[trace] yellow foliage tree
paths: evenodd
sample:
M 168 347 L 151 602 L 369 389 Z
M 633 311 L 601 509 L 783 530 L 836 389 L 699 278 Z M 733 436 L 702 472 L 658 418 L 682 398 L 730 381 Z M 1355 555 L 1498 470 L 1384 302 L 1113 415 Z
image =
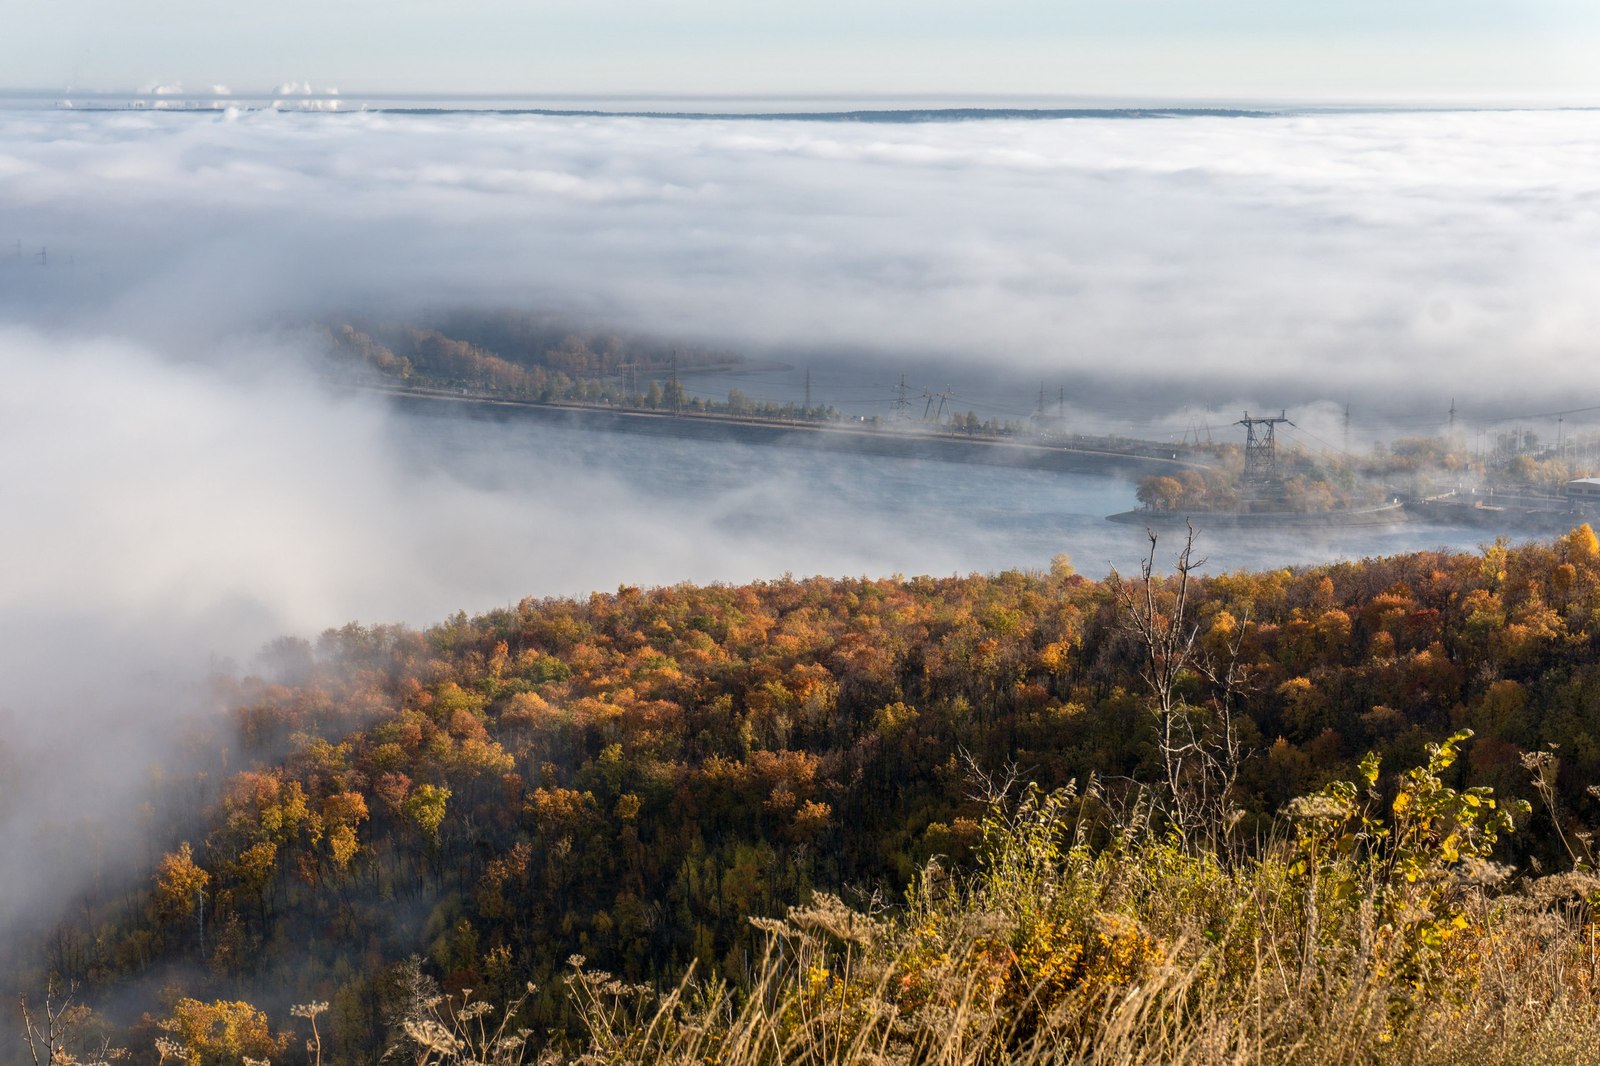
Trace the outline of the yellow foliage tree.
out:
M 218 1000 L 207 1003 L 184 997 L 174 1005 L 172 1014 L 158 1024 L 160 1028 L 171 1035 L 186 1066 L 235 1066 L 247 1056 L 259 1059 L 268 1059 L 282 1052 L 287 1042 L 285 1038 L 272 1036 L 266 1014 L 247 1002 Z
M 209 874 L 194 861 L 190 844 L 184 841 L 176 853 L 166 853 L 160 862 L 156 876 L 156 905 L 158 913 L 164 921 L 178 922 L 188 918 L 203 906 L 205 892 L 210 880 Z

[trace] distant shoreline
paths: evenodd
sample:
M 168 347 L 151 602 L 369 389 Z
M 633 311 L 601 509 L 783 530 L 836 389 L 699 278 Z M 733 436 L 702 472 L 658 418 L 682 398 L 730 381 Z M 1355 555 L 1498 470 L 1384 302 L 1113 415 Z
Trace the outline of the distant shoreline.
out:
M 1322 526 L 1387 526 L 1407 524 L 1423 520 L 1408 511 L 1403 503 L 1393 502 L 1367 507 L 1305 512 L 1247 512 L 1165 511 L 1135 510 L 1106 516 L 1109 521 L 1130 525 L 1143 525 L 1160 528 L 1179 527 L 1188 524 L 1196 527 L 1241 528 L 1264 528 Z
M 152 97 L 132 96 L 116 100 L 63 97 L 40 109 L 89 113 L 159 112 L 181 114 L 216 114 L 230 110 L 338 115 L 369 114 L 427 116 L 476 115 L 700 121 L 812 122 L 902 125 L 989 121 L 1134 120 L 1201 118 L 1276 118 L 1292 112 L 1233 108 L 1165 107 L 1092 108 L 995 108 L 973 107 L 860 109 L 801 111 L 717 111 L 530 107 L 526 106 L 474 107 L 435 105 L 394 105 L 340 97 L 230 97 L 165 95 Z
M 1203 464 L 1149 453 L 1150 442 L 1130 441 L 1126 450 L 878 427 L 867 424 L 794 421 L 711 412 L 675 412 L 657 409 L 512 399 L 438 389 L 399 388 L 385 385 L 344 383 L 350 388 L 386 396 L 401 406 L 426 414 L 453 408 L 474 417 L 495 418 L 528 417 L 583 428 L 696 439 L 731 440 L 752 444 L 812 447 L 888 457 L 928 459 L 966 464 L 1011 466 L 1065 472 L 1131 476 L 1202 468 Z
M 1143 119 L 1201 117 L 1251 118 L 1275 116 L 1280 112 L 1217 108 L 973 108 L 865 109 L 833 111 L 723 112 L 526 108 L 476 109 L 436 107 L 384 107 L 367 109 L 388 114 L 416 114 L 421 115 L 477 113 L 555 117 L 739 121 L 808 121 L 904 124 L 992 120 L 1113 119 Z

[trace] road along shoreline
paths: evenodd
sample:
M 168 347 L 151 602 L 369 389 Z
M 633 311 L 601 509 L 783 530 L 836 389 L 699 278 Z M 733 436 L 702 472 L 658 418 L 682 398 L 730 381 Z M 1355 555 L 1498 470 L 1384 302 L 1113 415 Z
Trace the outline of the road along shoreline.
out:
M 1129 442 L 1127 451 L 998 438 L 973 437 L 895 428 L 874 428 L 868 424 L 795 422 L 696 412 L 675 413 L 656 410 L 570 403 L 515 400 L 431 390 L 354 386 L 361 391 L 382 394 L 403 411 L 424 415 L 454 415 L 493 421 L 532 420 L 578 428 L 656 436 L 826 450 L 877 456 L 1131 477 L 1203 468 L 1203 464 L 1186 460 L 1167 447 L 1164 454 L 1153 454 L 1161 445 L 1149 442 Z

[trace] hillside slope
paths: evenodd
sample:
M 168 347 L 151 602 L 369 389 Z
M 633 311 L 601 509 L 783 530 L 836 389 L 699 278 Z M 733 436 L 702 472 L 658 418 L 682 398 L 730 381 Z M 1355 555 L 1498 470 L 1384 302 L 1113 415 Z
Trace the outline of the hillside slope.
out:
M 501 1003 L 536 983 L 522 1015 L 538 1033 L 577 1024 L 563 978 L 572 954 L 625 978 L 674 986 L 687 967 L 743 984 L 758 980 L 769 935 L 748 919 L 781 914 L 820 891 L 895 903 L 932 857 L 963 870 L 982 849 L 994 810 L 973 775 L 1014 773 L 1046 791 L 1093 778 L 1108 810 L 1137 801 L 1141 787 L 1210 788 L 1196 776 L 1172 778 L 1147 645 L 1136 633 L 1142 603 L 1157 630 L 1172 617 L 1174 582 L 1089 582 L 1061 564 L 1054 573 L 955 578 L 779 580 L 739 587 L 628 589 L 583 600 L 529 601 L 475 618 L 460 615 L 426 631 L 354 626 L 271 647 L 260 678 L 235 683 L 227 772 L 215 777 L 202 833 L 173 817 L 163 859 L 136 879 L 149 888 L 105 897 L 41 940 L 39 962 L 13 975 L 23 989 L 41 989 L 47 970 L 124 1014 L 169 1014 L 178 998 L 249 999 L 283 1019 L 290 1001 L 326 1000 L 327 1061 L 368 1062 L 396 1038 L 404 959 L 421 956 L 411 973 Z M 1214 762 L 1213 726 L 1228 722 L 1238 756 L 1211 808 L 1226 815 L 1232 842 L 1284 836 L 1283 805 L 1339 779 L 1355 779 L 1369 750 L 1390 770 L 1427 763 L 1429 745 L 1464 727 L 1477 734 L 1441 781 L 1537 800 L 1523 756 L 1560 745 L 1551 793 L 1571 839 L 1598 812 L 1585 786 L 1600 776 L 1600 548 L 1587 526 L 1553 543 L 1463 555 L 1426 553 L 1292 571 L 1190 578 L 1182 623 L 1196 644 L 1171 677 L 1170 704 Z M 1570 864 L 1545 802 L 1494 853 L 1504 861 Z M 129 1039 L 150 1048 L 150 1020 Z

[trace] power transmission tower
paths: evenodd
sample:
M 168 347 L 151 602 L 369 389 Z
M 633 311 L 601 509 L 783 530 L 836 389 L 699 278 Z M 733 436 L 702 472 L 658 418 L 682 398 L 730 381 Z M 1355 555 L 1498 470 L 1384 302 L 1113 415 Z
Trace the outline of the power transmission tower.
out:
M 900 421 L 909 419 L 910 402 L 906 398 L 908 390 L 904 375 L 902 373 L 899 383 L 895 388 L 897 396 L 895 403 L 895 418 Z
M 1276 480 L 1278 476 L 1278 471 L 1275 447 L 1275 429 L 1278 424 L 1295 425 L 1284 415 L 1252 418 L 1246 410 L 1244 419 L 1234 423 L 1245 427 L 1247 435 L 1243 479 L 1247 484 L 1264 485 Z
M 617 368 L 621 382 L 628 397 L 639 396 L 638 383 L 638 370 L 640 365 L 636 360 L 618 364 Z
M 811 372 L 808 367 L 805 372 L 804 397 L 804 409 L 809 411 L 812 405 Z
M 1042 380 L 1039 389 L 1036 414 L 1036 419 L 1042 421 L 1044 416 L 1045 408 L 1045 386 Z

